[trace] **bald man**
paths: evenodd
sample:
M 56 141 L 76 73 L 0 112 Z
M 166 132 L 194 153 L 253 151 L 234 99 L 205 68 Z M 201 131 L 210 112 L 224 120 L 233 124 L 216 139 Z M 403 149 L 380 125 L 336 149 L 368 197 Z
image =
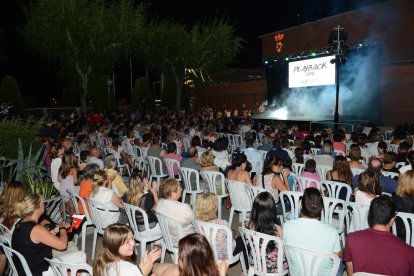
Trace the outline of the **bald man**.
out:
M 104 168 L 104 164 L 102 159 L 100 159 L 101 155 L 101 151 L 98 148 L 94 147 L 90 149 L 90 157 L 88 161 L 88 164 L 96 164 L 98 165 L 100 170 L 103 170 Z

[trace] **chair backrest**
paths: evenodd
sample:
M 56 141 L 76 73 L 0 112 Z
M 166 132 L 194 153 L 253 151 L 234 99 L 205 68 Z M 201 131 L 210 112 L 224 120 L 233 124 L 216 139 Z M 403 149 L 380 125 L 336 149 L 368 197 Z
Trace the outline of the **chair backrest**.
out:
M 177 235 L 180 239 L 184 236 L 183 231 L 182 225 L 177 221 L 165 215 L 158 212 L 156 212 L 157 219 L 160 226 L 163 238 L 163 240 L 167 250 L 172 251 L 176 248 L 173 243 L 171 236 L 172 231 L 170 230 L 176 230 Z
M 0 236 L 4 238 L 7 243 L 8 246 L 12 245 L 11 244 L 12 233 L 7 227 L 0 223 Z
M 146 211 L 136 206 L 129 204 L 125 202 L 122 202 L 127 215 L 129 224 L 132 229 L 133 229 L 134 235 L 135 240 L 136 240 L 140 241 L 141 239 L 140 235 L 147 235 L 151 236 L 151 233 L 149 232 L 150 228 L 148 218 Z M 144 224 L 144 228 L 139 231 L 136 216 L 137 213 L 139 213 L 143 220 Z
M 404 233 L 398 233 L 396 225 L 397 222 L 403 224 L 405 231 L 405 242 L 410 246 L 414 246 L 414 228 L 413 230 L 414 224 L 414 214 L 410 213 L 400 212 L 398 212 L 396 216 L 396 220 L 394 224 L 392 226 L 392 231 L 395 235 L 400 234 L 404 234 Z
M 250 205 L 252 206 L 255 198 L 259 193 L 264 192 L 268 192 L 267 190 L 261 187 L 254 186 L 248 185 L 246 185 L 245 188 L 248 195 L 250 201 Z
M 6 243 L 7 242 L 3 236 L 0 236 L 0 247 L 2 247 L 4 252 L 8 260 L 11 269 L 13 273 L 12 275 L 15 276 L 19 275 L 19 274 L 16 268 L 16 264 L 15 264 L 13 259 L 13 255 L 17 256 L 24 271 L 26 276 L 32 276 L 31 270 L 30 269 L 24 256 L 17 251 L 8 246 Z
M 262 157 L 263 163 L 266 158 L 266 154 L 267 156 L 268 151 L 262 150 L 258 150 L 258 152 L 262 154 Z
M 163 159 L 166 165 L 167 169 L 167 171 L 169 178 L 175 178 L 174 172 L 174 168 L 177 168 L 177 172 L 180 166 L 180 162 L 177 160 L 169 158 L 165 158 Z M 179 178 L 178 180 L 181 181 L 181 177 L 179 173 L 178 172 Z
M 232 241 L 233 241 L 231 229 L 228 226 L 210 222 L 206 222 L 197 220 L 192 220 L 191 222 L 196 231 L 203 234 L 209 242 L 213 250 L 215 257 L 216 263 L 226 258 L 231 265 L 240 259 L 240 253 L 235 256 L 233 254 Z M 218 254 L 222 251 L 222 246 L 226 247 L 226 251 L 223 255 L 227 256 L 221 256 Z M 218 239 L 225 239 L 224 241 Z
M 324 253 L 306 249 L 285 244 L 283 247 L 289 266 L 289 270 L 291 275 L 297 275 L 314 276 L 321 275 L 321 269 L 326 268 L 330 268 L 329 274 L 324 271 L 323 275 L 328 275 L 333 276 L 337 275 L 340 263 L 340 259 L 337 255 Z
M 107 217 L 111 216 L 108 207 L 102 203 L 98 201 L 91 198 L 86 199 L 90 209 L 91 215 L 90 217 L 92 222 L 95 226 L 97 231 L 99 234 L 103 234 L 105 229 L 104 228 L 103 224 L 101 222 L 101 217 Z M 104 212 L 104 214 L 99 214 L 99 212 Z
M 399 168 L 400 173 L 405 173 L 407 171 L 412 169 L 412 165 L 406 165 Z
M 358 175 L 365 171 L 365 169 L 361 168 L 351 168 L 351 171 L 353 175 L 354 176 Z
M 338 229 L 344 230 L 345 228 L 345 213 L 347 209 L 347 203 L 343 200 L 335 198 L 327 197 L 323 197 L 324 209 L 322 210 L 321 221 L 331 225 Z
M 345 158 L 346 154 L 344 151 L 340 150 L 334 150 L 334 151 L 337 157 L 338 156 L 344 156 Z
M 317 174 L 319 175 L 322 181 L 326 180 L 326 175 L 328 171 L 332 170 L 332 166 L 322 165 L 318 165 L 317 163 L 316 170 Z
M 179 167 L 179 171 L 181 175 L 181 179 L 183 180 L 185 188 L 188 191 L 200 191 L 199 174 L 199 173 L 197 170 L 189 168 L 181 167 Z M 196 190 L 193 190 L 191 183 L 191 182 L 195 180 L 196 182 Z
M 305 164 L 297 163 L 292 163 L 292 169 L 296 176 L 300 176 L 304 168 Z
M 183 145 L 184 147 L 186 152 L 188 152 L 188 151 L 190 147 L 190 140 L 187 138 L 182 138 Z
M 163 168 L 162 161 L 160 158 L 152 156 L 147 156 L 148 161 L 150 166 L 151 174 L 153 177 L 158 176 L 164 176 L 167 174 L 163 172 Z
M 326 194 L 326 196 L 339 199 L 339 195 L 340 195 L 342 191 L 346 191 L 345 198 L 344 200 L 348 202 L 350 199 L 352 193 L 352 189 L 350 185 L 348 184 L 336 181 L 329 181 L 327 180 L 322 183 L 322 187 L 324 190 Z
M 312 178 L 306 177 L 304 177 L 296 175 L 295 177 L 294 177 L 298 187 L 298 191 L 302 191 L 302 193 L 305 189 L 316 185 L 317 190 L 321 190 L 322 185 L 321 181 L 318 181 Z
M 345 215 L 346 228 L 346 232 L 347 234 L 355 231 L 363 230 L 369 228 L 368 221 L 368 216 L 369 206 L 364 206 L 357 204 L 354 202 L 347 202 L 347 209 Z
M 231 200 L 232 203 L 232 207 L 237 211 L 245 211 L 250 212 L 251 208 L 248 196 L 245 188 L 248 184 L 239 181 L 231 180 L 227 180 L 227 186 Z
M 69 195 L 70 199 L 71 200 L 73 204 L 73 208 L 75 209 L 76 214 L 80 214 L 80 210 L 79 212 L 77 197 L 76 199 L 75 194 L 71 189 L 66 189 L 66 191 Z
M 209 187 L 209 191 L 217 195 L 217 186 L 215 185 L 220 185 L 221 187 L 221 191 L 223 196 L 226 195 L 225 186 L 226 180 L 224 174 L 218 171 L 200 171 L 201 176 L 208 185 Z
M 406 166 L 406 162 L 397 162 L 395 166 L 396 168 L 400 169 L 402 167 Z
M 58 223 L 63 221 L 63 217 L 62 210 L 61 208 L 65 208 L 61 197 L 60 196 L 56 196 L 45 200 L 44 201 L 46 213 L 54 222 Z
M 321 149 L 319 148 L 312 147 L 310 150 L 313 155 L 318 155 L 321 151 Z
M 51 260 L 46 258 L 45 259 L 50 265 L 53 271 L 55 276 L 64 276 L 68 275 L 68 271 L 70 271 L 71 275 L 77 275 L 77 273 L 82 273 L 79 275 L 85 275 L 85 273 L 88 273 L 88 275 L 92 275 L 92 268 L 89 264 L 83 263 L 82 264 L 78 263 L 70 263 L 60 262 L 55 260 Z
M 88 211 L 88 206 L 89 206 L 87 202 L 86 202 L 84 198 L 83 198 L 77 194 L 73 194 L 75 200 L 74 202 L 72 198 L 72 201 L 78 209 L 79 207 L 80 206 L 76 203 L 79 202 L 81 204 L 84 211 L 85 219 L 86 217 L 86 222 L 89 224 L 93 224 L 90 213 Z
M 300 214 L 301 206 L 301 201 L 303 194 L 303 192 L 291 191 L 284 191 L 279 193 L 279 201 L 282 205 L 283 214 L 281 222 L 284 223 L 285 219 L 286 219 L 286 215 L 291 216 L 287 219 L 291 220 L 299 218 Z M 288 201 L 290 205 L 290 211 L 288 211 L 286 204 Z
M 261 233 L 245 228 L 239 227 L 239 231 L 243 240 L 246 250 L 249 256 L 245 256 L 245 258 L 253 259 L 253 267 L 249 267 L 249 271 L 248 275 L 268 275 L 266 263 L 268 254 L 267 250 L 269 243 L 273 243 L 278 251 L 277 255 L 276 266 L 279 273 L 270 275 L 283 275 L 287 274 L 288 270 L 283 270 L 283 260 L 284 256 L 283 249 L 283 241 L 278 237 L 265 234 Z
M 382 171 L 381 175 L 382 174 L 384 176 L 389 177 L 393 179 L 398 179 L 399 175 L 399 173 L 387 171 Z
M 146 158 L 147 157 L 148 149 L 150 148 L 146 147 L 140 147 L 141 151 L 143 157 Z
M 388 147 L 389 150 L 395 153 L 399 153 L 398 152 L 399 145 L 397 144 L 389 144 Z

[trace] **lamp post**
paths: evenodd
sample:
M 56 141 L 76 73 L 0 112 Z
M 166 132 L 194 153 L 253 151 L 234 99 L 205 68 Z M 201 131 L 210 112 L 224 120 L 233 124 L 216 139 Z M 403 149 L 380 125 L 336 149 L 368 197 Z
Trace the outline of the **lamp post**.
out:
M 344 31 L 342 27 L 339 25 L 331 31 L 329 38 L 329 42 L 331 46 L 331 50 L 335 51 L 335 58 L 330 62 L 335 64 L 335 75 L 336 93 L 336 97 L 334 117 L 334 130 L 337 131 L 339 123 L 339 97 L 340 81 L 339 76 L 340 64 L 344 64 L 346 62 L 346 58 L 345 54 L 347 47 L 345 43 L 347 39 L 347 35 Z
M 109 107 L 111 106 L 110 101 L 110 97 L 111 87 L 113 84 L 112 80 L 109 77 L 107 81 L 108 95 L 108 112 L 109 112 L 111 108 Z

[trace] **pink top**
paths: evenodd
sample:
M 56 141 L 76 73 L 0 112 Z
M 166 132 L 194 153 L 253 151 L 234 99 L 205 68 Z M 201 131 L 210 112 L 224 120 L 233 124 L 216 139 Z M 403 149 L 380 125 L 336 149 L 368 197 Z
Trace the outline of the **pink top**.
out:
M 315 173 L 314 173 L 303 171 L 301 175 L 303 177 L 305 177 L 313 179 L 317 181 L 321 181 L 320 177 Z M 316 182 L 311 182 L 313 183 L 310 183 L 309 187 L 313 187 L 317 188 L 317 186 Z M 299 186 L 299 190 L 300 192 L 300 188 Z
M 346 152 L 346 147 L 344 143 L 340 142 L 333 142 L 333 146 L 334 150 L 340 150 L 344 152 Z

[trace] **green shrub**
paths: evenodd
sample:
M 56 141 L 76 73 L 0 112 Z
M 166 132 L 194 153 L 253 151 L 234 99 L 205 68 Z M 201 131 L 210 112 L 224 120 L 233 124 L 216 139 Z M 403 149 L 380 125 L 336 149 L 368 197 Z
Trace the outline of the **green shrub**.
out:
M 23 99 L 21 94 L 20 89 L 15 78 L 11 76 L 8 75 L 3 77 L 0 86 L 0 103 L 11 103 L 13 106 L 11 113 L 15 115 L 22 116 L 24 115 L 25 109 Z
M 30 149 L 30 146 L 32 146 L 32 152 L 37 152 L 40 148 L 43 142 L 38 138 L 36 137 L 40 130 L 43 124 L 43 120 L 31 120 L 30 118 L 26 120 L 19 119 L 7 120 L 2 120 L 0 123 L 0 155 L 8 159 L 18 159 L 19 139 L 20 138 L 24 152 L 28 153 Z

